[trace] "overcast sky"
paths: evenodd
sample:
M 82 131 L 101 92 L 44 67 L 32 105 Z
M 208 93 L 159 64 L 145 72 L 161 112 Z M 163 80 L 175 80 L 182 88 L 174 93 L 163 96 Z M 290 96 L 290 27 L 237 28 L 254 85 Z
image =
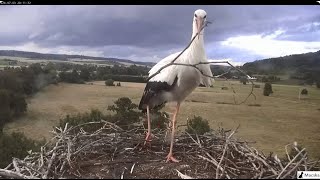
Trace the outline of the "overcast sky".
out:
M 192 31 L 192 22 L 194 11 L 200 8 L 207 12 L 207 20 L 214 22 L 205 28 L 205 45 L 208 59 L 228 59 L 235 63 L 242 63 L 265 58 L 317 51 L 320 50 L 320 5 L 298 6 L 229 6 L 214 5 L 194 6 L 157 6 L 132 6 L 110 6 L 72 6 L 0 6 L 0 49 L 8 49 L 49 53 L 77 54 L 95 56 L 124 58 L 136 61 L 149 61 L 156 62 L 170 54 L 184 49 L 190 40 Z

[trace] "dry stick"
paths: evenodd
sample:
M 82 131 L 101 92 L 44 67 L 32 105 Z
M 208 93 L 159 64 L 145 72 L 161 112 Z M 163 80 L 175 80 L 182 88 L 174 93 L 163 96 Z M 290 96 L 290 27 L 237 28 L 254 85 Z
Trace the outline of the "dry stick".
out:
M 160 73 L 163 69 L 168 67 L 172 65 L 177 65 L 188 66 L 193 67 L 199 71 L 203 76 L 211 78 L 219 77 L 224 75 L 228 73 L 229 71 L 224 73 L 220 75 L 214 76 L 207 75 L 202 72 L 197 66 L 198 65 L 204 64 L 219 63 L 226 63 L 238 71 L 244 74 L 250 81 L 252 85 L 251 91 L 244 101 L 243 101 L 240 103 L 235 105 L 239 105 L 243 103 L 252 95 L 253 95 L 256 100 L 256 97 L 254 93 L 253 92 L 254 84 L 251 77 L 246 73 L 240 69 L 234 66 L 228 61 L 214 61 L 200 62 L 196 64 L 192 64 L 176 63 L 175 62 L 180 55 L 185 51 L 187 50 L 194 40 L 198 35 L 198 32 L 192 39 L 185 49 L 176 56 L 178 57 L 175 58 L 169 63 L 165 65 L 159 69 L 153 74 L 148 77 L 147 81 L 148 81 L 156 75 Z M 208 25 L 206 23 L 202 28 L 201 30 L 206 26 Z
M 16 158 L 13 158 L 13 163 L 14 167 L 19 174 L 21 172 L 20 169 L 17 164 Z
M 311 170 L 312 168 L 316 167 L 316 165 L 320 162 L 320 158 L 314 163 L 313 164 L 309 169 Z
M 197 156 L 199 157 L 209 162 L 210 162 L 216 166 L 217 166 L 217 168 L 218 168 L 222 171 L 223 171 L 222 167 L 218 167 L 218 165 L 217 162 L 214 161 L 200 155 Z M 226 174 L 226 176 L 229 180 L 230 179 L 229 175 Z
M 169 66 L 174 64 L 174 63 L 179 56 L 180 58 L 180 56 L 183 52 L 187 50 L 194 40 L 199 34 L 199 32 L 197 32 L 195 36 L 192 39 L 185 49 L 177 55 L 177 57 L 173 59 L 170 63 L 162 67 L 155 73 L 148 77 L 147 81 L 148 81 L 156 75 L 160 73 L 160 71 Z M 203 27 L 205 27 L 211 22 L 206 21 L 206 22 L 201 29 L 200 32 L 205 28 Z
M 304 166 L 306 172 L 307 170 L 307 164 L 306 159 L 304 159 L 305 165 Z M 299 148 L 298 150 L 297 146 L 294 146 L 294 149 L 298 152 L 299 152 Z M 302 153 L 301 156 L 303 157 Z
M 14 178 L 19 179 L 40 179 L 40 178 L 32 176 L 28 176 L 15 172 L 9 170 L 1 169 L 0 170 L 0 175 L 6 177 Z
M 287 157 L 290 162 L 291 160 L 291 159 L 288 152 L 287 147 L 288 145 L 292 145 L 291 144 L 287 144 L 285 147 Z
M 231 137 L 236 131 L 240 126 L 240 123 L 237 128 L 227 137 L 224 148 L 222 156 L 218 165 L 218 168 L 216 170 L 216 179 L 218 179 L 219 173 L 219 167 L 220 167 L 224 157 L 227 147 L 228 146 L 229 140 Z
M 305 161 L 307 159 L 305 158 L 307 154 L 308 153 L 304 154 L 301 160 L 296 164 L 294 168 L 293 168 L 289 171 L 283 176 L 282 177 L 284 180 L 289 174 L 290 176 L 290 173 L 298 167 L 302 162 L 303 161 Z
M 201 144 L 200 144 L 196 141 L 195 141 L 193 137 L 192 139 L 192 137 L 187 131 L 186 133 L 195 144 L 197 144 L 201 149 Z
M 53 161 L 56 157 L 57 153 L 56 151 L 57 147 L 61 140 L 61 138 L 56 144 L 56 145 L 53 150 L 53 153 L 48 165 L 47 171 L 43 177 L 45 179 L 47 179 L 48 176 L 52 165 Z
M 291 160 L 279 174 L 276 179 L 279 179 L 284 172 L 293 162 L 305 149 L 304 147 L 295 157 Z
M 10 163 L 5 169 L 4 167 L 4 170 L 8 170 L 13 164 L 14 163 Z

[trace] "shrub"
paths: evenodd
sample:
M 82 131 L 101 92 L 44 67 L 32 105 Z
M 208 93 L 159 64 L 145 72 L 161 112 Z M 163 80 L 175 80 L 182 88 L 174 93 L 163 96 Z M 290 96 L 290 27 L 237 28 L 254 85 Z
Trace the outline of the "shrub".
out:
M 267 82 L 268 83 L 265 83 L 263 94 L 265 96 L 269 96 L 272 92 L 273 94 L 272 87 L 271 83 Z
M 28 151 L 30 150 L 35 151 L 39 151 L 41 146 L 45 144 L 45 140 L 39 141 L 32 140 L 27 138 L 23 133 L 14 133 L 10 134 L 0 134 L 0 168 L 4 168 L 12 162 L 12 157 L 19 158 L 23 158 L 28 155 Z
M 245 86 L 246 84 L 248 81 L 249 80 L 245 77 L 241 77 L 240 80 L 240 82 L 244 84 Z
M 164 104 L 160 105 L 162 106 L 158 106 L 158 107 L 151 110 L 150 113 L 151 129 L 156 129 L 154 128 L 162 129 L 162 130 L 166 129 L 170 120 L 169 118 L 169 114 L 165 112 L 160 112 L 160 110 L 166 105 Z M 147 116 L 143 124 L 145 129 L 149 128 L 148 127 Z
M 139 121 L 139 117 L 141 116 L 141 112 L 136 111 L 136 110 L 138 106 L 137 104 L 132 103 L 131 99 L 127 97 L 122 97 L 120 98 L 113 103 L 116 105 L 108 106 L 108 110 L 110 110 L 116 112 L 116 113 L 113 117 L 113 122 L 119 126 L 124 129 L 130 129 L 135 125 L 132 123 L 135 123 Z
M 316 87 L 319 88 L 320 88 L 320 80 L 316 81 Z
M 200 116 L 194 116 L 194 118 L 190 120 L 188 120 L 187 125 L 186 133 L 187 132 L 191 134 L 198 134 L 203 135 L 205 133 L 210 131 L 210 127 L 207 120 L 204 119 Z
M 301 94 L 302 95 L 308 95 L 308 90 L 306 89 L 302 89 Z
M 154 113 L 150 113 L 151 129 L 161 129 L 163 130 L 167 128 L 168 126 L 169 120 L 170 122 L 169 118 L 169 114 L 165 112 L 158 112 Z M 146 119 L 143 124 L 145 129 L 149 128 L 148 127 L 148 124 L 147 119 Z
M 106 116 L 103 116 L 102 112 L 96 109 L 92 109 L 90 113 L 81 113 L 83 114 L 78 113 L 77 115 L 66 115 L 66 117 L 62 119 L 60 119 L 59 126 L 61 127 L 65 127 L 66 123 L 68 123 L 68 127 L 90 122 L 100 122 L 102 118 L 103 119 L 106 119 Z M 101 124 L 91 124 L 87 126 L 83 126 L 84 131 L 93 132 L 101 127 Z M 73 133 L 77 132 L 78 131 L 74 131 Z
M 110 79 L 108 79 L 105 81 L 105 85 L 108 86 L 116 86 L 114 84 L 114 80 Z
M 117 86 L 121 86 L 121 83 L 119 82 L 118 81 Z

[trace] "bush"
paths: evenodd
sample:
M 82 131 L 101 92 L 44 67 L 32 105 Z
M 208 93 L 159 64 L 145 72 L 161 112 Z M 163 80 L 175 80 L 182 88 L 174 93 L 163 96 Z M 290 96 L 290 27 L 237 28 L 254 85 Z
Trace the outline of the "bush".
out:
M 116 105 L 108 106 L 108 110 L 110 110 L 116 112 L 112 119 L 114 123 L 124 129 L 132 129 L 130 128 L 134 126 L 134 123 L 138 122 L 140 118 L 138 118 L 142 115 L 141 112 L 136 111 L 138 106 L 137 104 L 132 103 L 131 99 L 127 97 L 122 97 L 120 98 L 113 103 Z
M 210 131 L 210 127 L 207 120 L 204 119 L 200 116 L 194 116 L 194 118 L 190 120 L 188 120 L 187 125 L 186 133 L 187 132 L 191 134 L 198 134 L 202 135 L 205 134 L 205 133 Z
M 240 80 L 240 82 L 244 84 L 245 86 L 246 84 L 248 81 L 249 80 L 245 77 L 241 77 Z
M 162 105 L 158 107 L 151 110 L 150 113 L 151 129 L 156 129 L 154 128 L 162 129 L 162 130 L 166 129 L 170 120 L 169 119 L 169 114 L 165 112 L 160 112 L 160 111 L 165 105 L 166 104 L 162 104 Z M 148 125 L 147 116 L 143 124 L 146 129 L 148 128 Z
M 9 135 L 5 134 L 0 134 L 0 168 L 4 168 L 12 162 L 12 157 L 19 158 L 23 158 L 28 155 L 28 151 L 30 150 L 35 151 L 39 151 L 41 146 L 45 144 L 45 140 L 39 141 L 32 140 L 27 138 L 23 133 L 13 133 Z
M 265 96 L 269 96 L 272 92 L 273 94 L 272 87 L 271 83 L 267 82 L 268 83 L 265 83 L 263 94 Z
M 308 90 L 306 89 L 302 89 L 301 94 L 302 95 L 308 95 Z
M 102 112 L 96 109 L 92 109 L 90 113 L 85 113 L 81 114 L 79 113 L 76 115 L 66 115 L 66 117 L 62 119 L 60 119 L 59 126 L 61 127 L 65 127 L 66 123 L 68 123 L 68 127 L 74 126 L 85 123 L 92 122 L 100 122 L 102 118 L 103 119 L 107 120 L 106 116 L 103 116 Z M 84 126 L 83 129 L 88 132 L 93 132 L 97 130 L 101 127 L 101 124 L 91 124 L 87 126 Z M 76 131 L 72 132 L 75 133 L 76 133 Z
M 316 81 L 316 87 L 319 88 L 320 88 L 320 80 Z
M 119 82 L 118 81 L 117 86 L 121 86 L 121 83 Z
M 105 85 L 108 86 L 116 86 L 114 84 L 114 80 L 110 79 L 108 79 L 105 81 Z

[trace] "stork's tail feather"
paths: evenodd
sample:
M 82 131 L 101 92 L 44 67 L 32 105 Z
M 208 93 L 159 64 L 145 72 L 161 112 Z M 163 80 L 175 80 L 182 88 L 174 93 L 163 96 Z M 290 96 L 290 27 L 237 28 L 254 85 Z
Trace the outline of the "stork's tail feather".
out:
M 150 94 L 150 88 L 148 82 L 145 88 L 141 99 L 138 107 L 139 110 L 142 110 L 143 113 L 147 112 L 146 111 L 146 105 L 148 105 L 150 100 L 151 95 Z

